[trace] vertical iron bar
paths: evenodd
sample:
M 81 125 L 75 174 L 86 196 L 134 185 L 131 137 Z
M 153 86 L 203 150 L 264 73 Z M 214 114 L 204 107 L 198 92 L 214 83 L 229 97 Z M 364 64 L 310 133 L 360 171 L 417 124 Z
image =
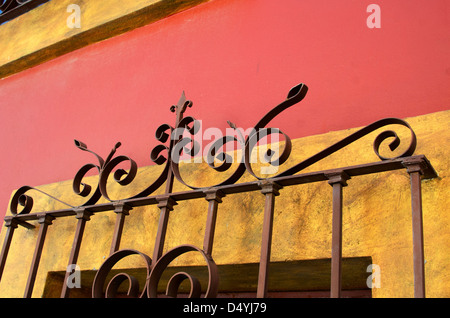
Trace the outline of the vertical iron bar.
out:
M 332 245 L 331 268 L 331 283 L 330 298 L 341 298 L 342 278 L 342 206 L 343 198 L 342 187 L 347 185 L 346 181 L 350 177 L 344 172 L 338 172 L 327 175 L 329 182 L 333 189 L 333 201 L 332 224 Z
M 275 200 L 275 196 L 279 196 L 279 190 L 281 186 L 273 182 L 261 182 L 259 185 L 263 194 L 265 195 L 265 202 L 264 217 L 262 233 L 261 251 L 259 269 L 257 293 L 257 298 L 264 298 L 267 296 L 268 284 L 268 273 L 270 261 L 272 238 L 273 220 Z
M 54 217 L 44 214 L 39 217 L 38 222 L 40 225 L 39 232 L 38 236 L 31 266 L 28 278 L 24 295 L 24 298 L 31 298 L 33 290 L 37 272 L 44 244 L 45 238 L 47 232 L 48 226 L 52 224 Z
M 330 298 L 341 298 L 342 278 L 342 185 L 339 183 L 335 183 L 331 186 L 333 187 L 333 205 L 332 228 L 332 240 L 331 275 L 331 287 Z
M 207 255 L 211 255 L 212 253 L 215 230 L 216 220 L 217 216 L 218 204 L 222 202 L 221 198 L 225 196 L 222 191 L 215 189 L 205 190 L 206 195 L 206 199 L 209 203 L 208 208 L 208 212 L 204 239 L 203 250 Z
M 75 233 L 71 251 L 69 259 L 68 266 L 75 265 L 77 262 L 85 227 L 87 221 L 89 221 L 92 214 L 84 209 L 81 209 L 76 212 L 76 218 L 78 220 Z M 64 279 L 63 286 L 61 294 L 61 298 L 68 298 L 70 293 L 70 289 L 67 285 L 67 281 L 72 273 L 71 271 L 66 270 L 65 278 Z
M 1 282 L 2 275 L 6 262 L 7 257 L 12 240 L 12 239 L 14 232 L 18 225 L 17 225 L 16 221 L 11 219 L 7 220 L 5 218 L 5 225 L 7 228 L 7 230 L 4 241 L 3 246 L 0 257 L 0 280 Z
M 160 217 L 158 226 L 157 235 L 155 242 L 155 246 L 152 259 L 155 265 L 156 262 L 162 255 L 166 234 L 167 227 L 168 223 L 169 213 L 173 210 L 173 206 L 177 204 L 175 200 L 173 200 L 169 195 L 163 195 L 157 198 L 158 202 L 158 206 L 160 209 Z
M 421 178 L 425 164 L 422 159 L 405 161 L 402 163 L 406 168 L 410 176 L 411 190 L 412 227 L 413 237 L 413 252 L 414 274 L 414 294 L 415 298 L 425 298 L 425 279 L 424 256 L 423 222 L 422 209 Z
M 120 243 L 122 235 L 125 220 L 125 216 L 129 215 L 129 211 L 133 208 L 121 202 L 118 202 L 114 204 L 115 206 L 116 220 L 114 232 L 110 250 L 110 255 L 119 250 Z
M 425 280 L 424 257 L 423 227 L 422 209 L 421 190 L 421 177 L 419 172 L 414 172 L 410 174 L 411 181 L 412 205 L 412 215 L 413 237 L 413 247 L 414 269 L 414 282 L 415 298 L 425 298 Z
M 154 265 L 162 255 L 168 222 L 169 212 L 173 210 L 173 206 L 177 204 L 169 195 L 173 189 L 174 175 L 171 163 L 171 159 L 173 147 L 180 140 L 175 140 L 176 136 L 170 135 L 170 142 L 168 160 L 169 167 L 167 177 L 165 192 L 165 194 L 158 198 L 158 206 L 160 209 L 160 216 L 152 261 Z M 184 90 L 177 104 L 171 107 L 171 111 L 176 113 L 175 127 L 177 129 L 183 117 L 186 107 L 193 105 L 186 100 Z M 177 137 L 181 139 L 181 136 Z

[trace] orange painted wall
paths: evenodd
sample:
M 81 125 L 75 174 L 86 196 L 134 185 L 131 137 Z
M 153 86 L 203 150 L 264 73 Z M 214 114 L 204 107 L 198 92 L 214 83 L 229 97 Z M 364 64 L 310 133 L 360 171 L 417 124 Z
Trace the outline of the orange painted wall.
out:
M 117 140 L 124 144 L 118 151 L 135 159 L 139 166 L 151 165 L 149 154 L 156 141 L 153 133 L 162 122 L 173 124 L 174 118 L 168 107 L 176 103 L 183 89 L 195 105 L 188 113 L 203 121 L 204 127 L 227 128 L 227 119 L 244 128 L 250 127 L 264 114 L 283 99 L 291 87 L 303 81 L 309 86 L 309 93 L 303 102 L 280 115 L 273 123 L 293 138 L 364 125 L 383 117 L 409 117 L 449 109 L 450 103 L 450 3 L 445 0 L 422 1 L 412 0 L 341 1 L 214 0 L 147 26 L 73 52 L 0 81 L 0 142 L 2 169 L 0 187 L 0 214 L 5 214 L 11 191 L 25 184 L 35 186 L 73 178 L 80 167 L 92 159 L 91 155 L 74 148 L 73 139 L 84 141 L 91 149 L 105 156 Z M 381 7 L 381 29 L 371 29 L 366 26 L 367 6 L 375 2 Z

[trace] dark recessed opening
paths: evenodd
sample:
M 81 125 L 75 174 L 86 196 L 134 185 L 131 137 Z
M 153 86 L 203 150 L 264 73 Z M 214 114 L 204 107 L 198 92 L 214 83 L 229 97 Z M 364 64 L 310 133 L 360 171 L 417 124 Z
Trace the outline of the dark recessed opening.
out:
M 280 262 L 271 262 L 269 270 L 269 288 L 268 297 L 293 297 L 302 298 L 329 297 L 331 264 L 331 259 L 318 259 L 314 260 L 307 260 Z M 246 264 L 218 265 L 220 279 L 218 297 L 231 297 L 252 298 L 256 297 L 259 263 L 249 263 Z M 342 258 L 342 297 L 369 298 L 373 295 L 367 286 L 366 281 L 370 274 L 366 271 L 368 266 L 372 263 L 371 257 L 357 257 L 353 258 Z M 168 281 L 176 272 L 186 272 L 200 280 L 203 294 L 207 288 L 208 278 L 208 272 L 206 266 L 185 266 L 181 267 L 168 267 L 164 273 L 158 286 L 161 297 L 164 297 L 165 290 Z M 91 287 L 97 270 L 80 271 L 81 288 L 73 288 L 70 292 L 70 297 L 77 298 L 86 298 L 91 297 Z M 46 281 L 43 297 L 59 297 L 62 288 L 65 272 L 49 272 Z M 114 269 L 110 272 L 108 280 L 118 273 L 123 272 L 135 277 L 140 281 L 141 291 L 146 279 L 146 268 L 134 268 L 132 269 Z M 189 293 L 190 287 L 187 280 L 180 285 L 178 297 L 186 297 Z M 118 297 L 125 297 L 129 284 L 124 283 L 120 286 Z

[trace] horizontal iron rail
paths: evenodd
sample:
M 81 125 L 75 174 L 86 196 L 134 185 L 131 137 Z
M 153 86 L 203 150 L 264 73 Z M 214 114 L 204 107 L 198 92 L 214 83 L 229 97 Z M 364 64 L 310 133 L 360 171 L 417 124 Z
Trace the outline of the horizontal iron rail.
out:
M 371 163 L 314 172 L 310 172 L 296 175 L 273 178 L 269 180 L 284 187 L 330 180 L 328 175 L 339 172 L 343 172 L 350 177 L 359 176 L 382 172 L 405 169 L 404 163 L 413 160 L 422 162 L 424 166 L 422 179 L 431 179 L 437 177 L 437 174 L 427 158 L 423 155 L 415 155 L 417 156 L 406 157 L 378 162 Z M 86 210 L 92 213 L 111 211 L 115 209 L 117 202 L 125 203 L 131 207 L 138 207 L 158 204 L 158 199 L 162 195 L 156 195 L 152 196 L 115 201 L 82 207 Z M 29 228 L 34 226 L 26 222 L 37 220 L 41 217 L 43 213 L 56 218 L 76 215 L 80 208 L 69 208 L 58 210 L 32 213 L 5 217 L 5 221 L 13 219 L 21 226 Z M 214 187 L 220 190 L 226 195 L 246 192 L 261 191 L 260 180 L 255 181 Z M 196 189 L 192 190 L 170 193 L 169 195 L 173 200 L 178 201 L 206 198 L 205 189 Z

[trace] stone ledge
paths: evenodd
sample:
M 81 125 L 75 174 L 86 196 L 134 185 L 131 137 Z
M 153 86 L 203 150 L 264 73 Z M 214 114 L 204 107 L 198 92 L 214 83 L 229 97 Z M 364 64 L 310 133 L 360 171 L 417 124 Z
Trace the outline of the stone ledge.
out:
M 0 45 L 3 49 L 0 53 L 0 78 L 4 78 L 96 42 L 104 40 L 159 20 L 197 5 L 208 0 L 144 0 L 128 1 L 110 0 L 107 7 L 104 1 L 98 0 L 85 1 L 81 0 L 60 0 L 58 1 L 50 1 L 0 26 Z M 66 22 L 71 13 L 66 11 L 69 4 L 76 4 L 80 6 L 81 12 L 81 28 L 69 28 Z

